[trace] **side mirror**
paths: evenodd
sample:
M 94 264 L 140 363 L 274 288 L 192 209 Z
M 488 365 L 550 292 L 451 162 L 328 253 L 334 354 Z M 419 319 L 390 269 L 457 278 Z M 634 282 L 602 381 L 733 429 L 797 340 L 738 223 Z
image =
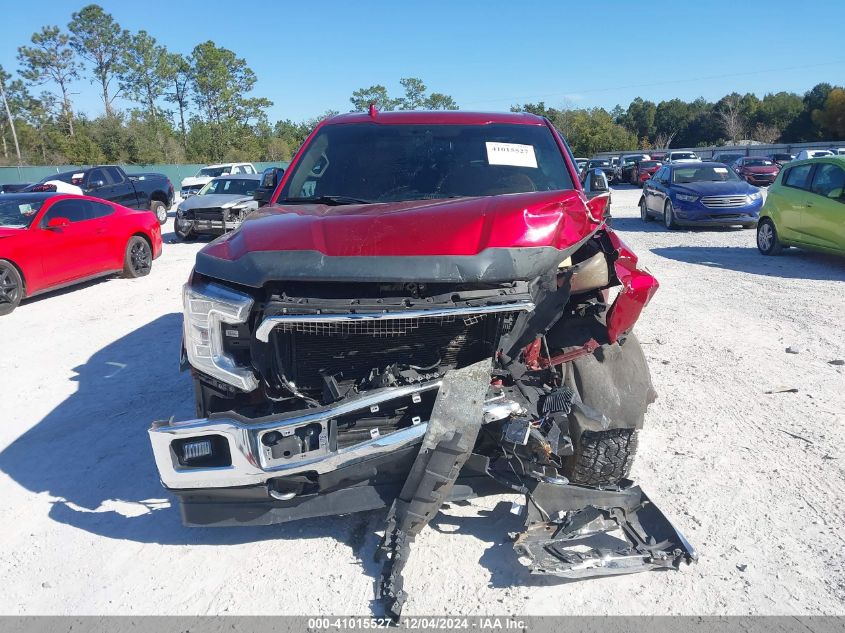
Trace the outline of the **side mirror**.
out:
M 106 183 L 102 180 L 96 180 L 89 183 L 89 189 L 92 190 L 100 188 L 104 186 Z
M 586 173 L 583 185 L 588 200 L 601 194 L 608 193 L 610 189 L 607 178 L 603 171 L 597 168 L 589 171 Z
M 60 229 L 70 225 L 70 222 L 68 218 L 58 216 L 52 218 L 48 221 L 47 228 L 50 229 Z
M 255 189 L 253 196 L 253 200 L 263 203 L 269 200 L 273 190 L 262 188 Z

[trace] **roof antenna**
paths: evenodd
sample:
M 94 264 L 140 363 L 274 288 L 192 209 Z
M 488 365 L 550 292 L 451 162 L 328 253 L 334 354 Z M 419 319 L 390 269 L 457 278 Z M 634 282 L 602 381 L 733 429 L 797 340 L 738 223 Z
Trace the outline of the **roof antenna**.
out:
M 368 111 L 371 118 L 375 119 L 378 113 L 378 111 L 376 108 L 375 102 L 371 102 L 369 105 L 369 109 Z

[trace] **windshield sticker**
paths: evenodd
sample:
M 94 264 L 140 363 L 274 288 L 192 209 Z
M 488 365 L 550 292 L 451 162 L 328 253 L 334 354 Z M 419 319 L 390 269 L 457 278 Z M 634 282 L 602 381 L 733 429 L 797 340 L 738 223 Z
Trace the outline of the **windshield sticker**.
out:
M 72 179 L 76 180 L 77 179 L 81 179 L 84 177 L 84 173 L 76 173 L 72 175 Z
M 36 211 L 31 204 L 20 204 L 19 209 L 21 215 L 28 216 L 34 214 Z
M 728 169 L 724 167 L 714 167 L 714 172 L 722 174 L 724 173 L 725 175 L 728 171 Z
M 488 164 L 493 165 L 502 165 L 524 167 L 537 168 L 537 162 L 534 147 L 530 145 L 496 142 L 485 142 L 486 147 Z

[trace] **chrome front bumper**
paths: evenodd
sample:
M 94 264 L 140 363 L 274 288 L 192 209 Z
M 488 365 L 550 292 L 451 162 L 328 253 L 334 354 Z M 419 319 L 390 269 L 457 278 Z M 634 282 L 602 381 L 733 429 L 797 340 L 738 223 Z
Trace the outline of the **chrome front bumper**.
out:
M 166 488 L 176 489 L 220 488 L 262 484 L 273 478 L 307 471 L 325 473 L 381 453 L 399 449 L 420 440 L 425 433 L 427 420 L 406 428 L 336 451 L 329 451 L 328 437 L 330 420 L 359 411 L 369 414 L 388 401 L 405 399 L 412 402 L 424 392 L 438 389 L 441 383 L 438 381 L 419 385 L 380 389 L 346 400 L 335 406 L 250 421 L 228 417 L 198 419 L 180 422 L 155 422 L 148 431 L 160 478 Z M 176 440 L 205 437 L 211 435 L 222 436 L 228 445 L 232 465 L 215 467 L 186 467 L 181 465 L 171 445 Z M 322 427 L 318 449 L 294 455 L 284 461 L 272 459 L 263 448 L 261 439 L 265 433 L 276 431 L 286 435 L 292 434 L 297 427 L 318 424 Z
M 428 420 L 420 419 L 410 426 L 382 435 L 375 433 L 370 440 L 334 451 L 329 446 L 330 421 L 358 412 L 369 416 L 383 404 L 395 401 L 399 404 L 418 403 L 424 393 L 438 390 L 442 384 L 440 380 L 416 385 L 378 389 L 343 401 L 335 405 L 307 411 L 252 420 L 237 419 L 226 416 L 177 422 L 154 422 L 148 432 L 162 485 L 170 489 L 195 489 L 224 488 L 264 484 L 274 478 L 305 472 L 327 473 L 385 453 L 396 451 L 420 441 L 426 432 Z M 215 467 L 186 467 L 181 465 L 172 446 L 174 441 L 219 435 L 227 442 L 232 465 Z M 319 448 L 285 458 L 273 458 L 262 443 L 262 437 L 271 431 L 291 436 L 297 428 L 320 424 Z M 487 423 L 505 418 L 520 411 L 519 405 L 500 394 L 488 399 L 484 406 L 483 422 Z

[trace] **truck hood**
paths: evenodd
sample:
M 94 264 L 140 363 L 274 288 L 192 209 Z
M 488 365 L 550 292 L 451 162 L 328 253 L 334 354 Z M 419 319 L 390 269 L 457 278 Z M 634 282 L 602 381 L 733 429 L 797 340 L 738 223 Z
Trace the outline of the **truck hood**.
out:
M 300 205 L 266 207 L 251 214 L 238 230 L 213 241 L 197 255 L 196 271 L 200 273 L 257 288 L 274 279 L 354 281 L 378 280 L 457 281 L 502 281 L 534 278 L 558 264 L 586 241 L 603 222 L 591 215 L 582 194 L 576 191 L 555 191 L 493 196 L 344 206 Z
M 205 185 L 213 179 L 209 176 L 202 176 L 200 177 L 187 177 L 182 179 L 181 183 L 181 187 L 201 185 Z
M 184 211 L 201 208 L 213 208 L 230 207 L 242 203 L 254 201 L 252 196 L 246 196 L 239 194 L 211 194 L 207 195 L 195 195 L 188 198 L 179 204 L 179 208 Z

